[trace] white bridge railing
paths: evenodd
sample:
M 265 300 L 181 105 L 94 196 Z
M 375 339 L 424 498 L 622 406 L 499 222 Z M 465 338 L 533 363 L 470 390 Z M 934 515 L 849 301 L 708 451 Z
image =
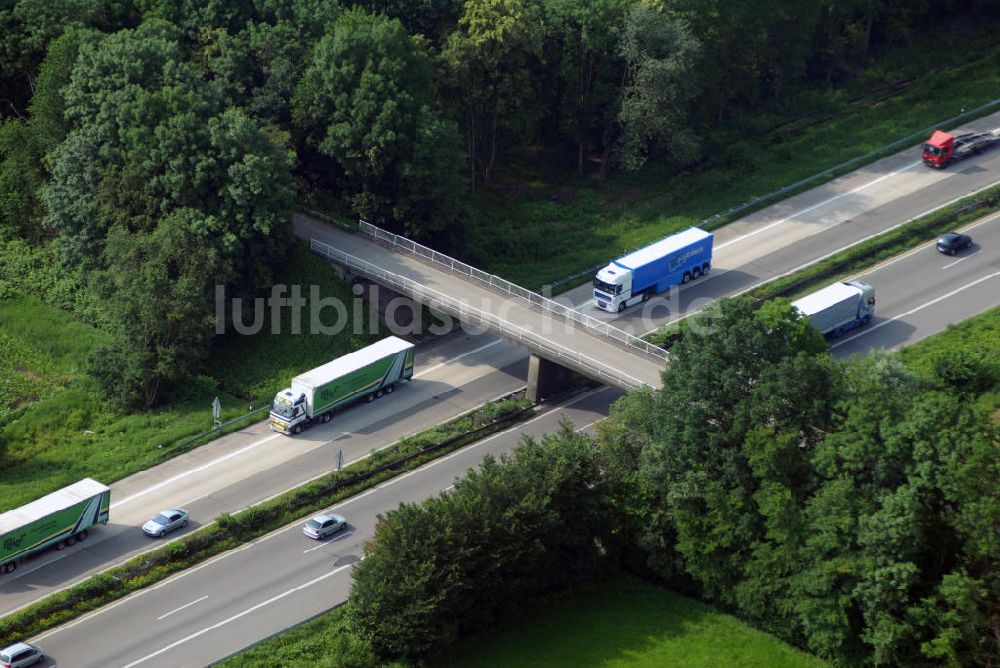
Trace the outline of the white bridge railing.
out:
M 359 224 L 360 231 L 395 248 L 418 256 L 435 265 L 476 281 L 493 289 L 524 300 L 537 307 L 579 324 L 597 334 L 629 348 L 664 362 L 668 356 L 667 351 L 613 326 L 496 276 L 483 271 L 401 236 L 386 231 L 362 220 Z
M 637 389 L 649 384 L 634 377 L 549 340 L 522 327 L 513 324 L 403 276 L 387 271 L 372 263 L 332 247 L 315 239 L 311 239 L 311 249 L 316 252 L 363 275 L 395 288 L 419 302 L 454 315 L 465 322 L 494 330 L 506 337 L 539 352 L 548 359 L 562 362 L 584 373 L 623 389 Z

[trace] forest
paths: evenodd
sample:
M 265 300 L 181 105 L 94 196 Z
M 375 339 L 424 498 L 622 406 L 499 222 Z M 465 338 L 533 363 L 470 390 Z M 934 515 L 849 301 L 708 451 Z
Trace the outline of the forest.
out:
M 941 350 L 925 373 L 913 373 L 900 359 L 883 355 L 833 360 L 823 339 L 782 299 L 755 310 L 749 299 L 724 300 L 699 317 L 705 329 L 690 328 L 673 350 L 661 390 L 633 392 L 616 403 L 594 439 L 569 424 L 537 441 L 527 437 L 512 454 L 491 458 L 455 482 L 454 488 L 419 504 L 405 503 L 383 515 L 354 575 L 344 628 L 328 650 L 336 665 L 380 665 L 392 659 L 421 660 L 474 633 L 487 631 L 529 608 L 534 598 L 625 569 L 716 606 L 837 666 L 991 666 L 1000 659 L 1000 461 L 997 457 L 998 428 L 976 397 L 1000 384 L 999 360 L 961 350 Z
M 159 0 L 7 0 L 0 5 L 0 250 L 7 289 L 34 294 L 108 333 L 111 341 L 92 354 L 91 372 L 126 409 L 151 409 L 198 369 L 213 341 L 212 294 L 219 284 L 230 294 L 250 296 L 268 288 L 291 243 L 289 214 L 312 200 L 463 255 L 464 240 L 477 225 L 477 197 L 492 187 L 496 172 L 519 147 L 540 147 L 554 169 L 602 182 L 649 168 L 695 169 L 727 127 L 761 106 L 792 101 L 802 85 L 836 86 L 865 65 L 870 53 L 919 40 L 928 26 L 996 14 L 996 1 L 866 0 L 862 2 L 749 0 L 438 0 L 339 3 L 321 0 L 231 0 L 211 3 Z M 22 280 L 26 265 L 46 274 L 41 284 Z

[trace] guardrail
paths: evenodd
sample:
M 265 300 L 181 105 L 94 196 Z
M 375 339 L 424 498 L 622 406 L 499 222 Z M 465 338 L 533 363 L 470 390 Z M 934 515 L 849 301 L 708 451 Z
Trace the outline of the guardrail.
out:
M 846 171 L 861 163 L 865 163 L 890 154 L 903 147 L 926 138 L 929 132 L 942 127 L 950 126 L 954 124 L 979 115 L 992 108 L 1000 106 L 1000 97 L 976 108 L 949 118 L 874 150 L 791 184 L 754 198 L 703 220 L 698 225 L 712 229 L 716 222 L 752 207 L 756 207 L 769 200 L 775 199 L 817 181 Z
M 535 306 L 577 323 L 598 334 L 621 345 L 663 362 L 667 360 L 668 352 L 624 331 L 508 281 L 497 276 L 488 273 L 401 236 L 386 231 L 362 220 L 359 224 L 360 231 L 395 248 L 410 253 L 461 276 L 469 278 L 500 292 L 519 298 Z
M 524 328 L 513 324 L 403 276 L 387 271 L 372 263 L 332 247 L 313 238 L 310 245 L 313 251 L 348 267 L 358 273 L 398 289 L 420 302 L 450 313 L 469 323 L 496 330 L 505 337 L 539 351 L 553 361 L 560 361 L 587 374 L 624 389 L 637 389 L 648 384 L 634 377 L 558 344 L 548 341 Z
M 829 177 L 838 176 L 857 166 L 888 155 L 907 145 L 925 138 L 935 129 L 952 126 L 957 123 L 976 117 L 993 108 L 1000 108 L 1000 97 L 976 108 L 944 120 L 886 145 L 788 185 L 758 196 L 702 220 L 696 226 L 708 230 L 715 229 L 728 222 L 737 214 L 759 207 L 770 201 L 797 191 L 810 184 Z M 594 267 L 551 283 L 548 287 L 554 289 L 576 280 L 589 273 L 594 273 L 604 265 L 598 265 Z M 637 249 L 637 247 L 621 250 L 618 256 L 623 256 Z

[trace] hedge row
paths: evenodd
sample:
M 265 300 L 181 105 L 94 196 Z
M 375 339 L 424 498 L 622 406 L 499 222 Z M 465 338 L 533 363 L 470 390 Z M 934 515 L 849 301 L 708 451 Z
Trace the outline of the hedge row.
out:
M 469 414 L 403 439 L 388 448 L 373 452 L 366 458 L 272 499 L 234 514 L 224 513 L 212 523 L 182 538 L 105 571 L 61 592 L 49 596 L 0 620 L 0 647 L 33 636 L 62 624 L 99 607 L 164 579 L 169 576 L 355 494 L 525 419 L 530 415 L 531 403 L 525 399 L 509 399 L 489 403 Z

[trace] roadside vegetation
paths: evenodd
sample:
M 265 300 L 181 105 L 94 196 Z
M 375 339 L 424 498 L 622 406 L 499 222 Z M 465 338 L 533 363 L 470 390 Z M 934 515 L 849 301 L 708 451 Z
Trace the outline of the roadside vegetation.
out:
M 970 398 L 985 410 L 992 411 L 996 422 L 1000 425 L 1000 306 L 955 325 L 951 325 L 943 332 L 923 340 L 898 352 L 897 357 L 913 372 L 929 380 L 939 379 Z
M 705 604 L 627 574 L 613 574 L 608 578 L 541 599 L 528 611 L 489 632 L 463 641 L 428 660 L 427 665 L 475 668 L 479 666 L 562 667 L 611 666 L 617 668 L 656 668 L 667 665 L 681 665 L 692 668 L 721 668 L 785 666 L 795 668 L 826 666 L 823 661 L 797 650 Z M 215 665 L 221 668 L 240 668 L 272 663 L 288 666 L 306 665 L 332 668 L 359 665 L 359 644 L 353 638 L 344 607 L 338 607 Z M 404 662 L 393 662 L 382 665 L 403 666 Z
M 784 297 L 793 300 L 838 277 L 856 274 L 911 249 L 931 241 L 942 234 L 1000 210 L 1000 187 L 992 187 L 928 215 L 909 222 L 790 274 L 767 282 L 750 291 L 748 295 L 758 303 L 778 297 Z M 672 323 L 642 337 L 647 341 L 667 349 L 677 341 L 682 331 L 679 323 Z
M 265 309 L 260 333 L 252 336 L 233 334 L 216 342 L 202 373 L 172 391 L 167 405 L 140 413 L 125 411 L 87 371 L 89 358 L 110 338 L 99 329 L 82 322 L 81 307 L 76 315 L 14 290 L 0 301 L 0 459 L 1 513 L 87 476 L 109 483 L 158 463 L 164 451 L 179 452 L 170 448 L 212 427 L 211 401 L 218 395 L 223 408 L 222 420 L 233 419 L 267 403 L 295 375 L 376 340 L 364 330 L 355 335 L 351 317 L 339 335 L 308 334 L 308 304 L 303 310 L 303 334 L 291 335 L 291 314 L 286 308 L 277 334 L 271 334 L 271 311 Z M 352 293 L 325 262 L 310 253 L 305 242 L 297 242 L 276 276 L 281 283 L 302 286 L 306 297 L 311 284 L 319 287 L 321 297 L 338 297 L 350 305 Z M 56 301 L 59 287 L 46 289 L 48 272 L 43 266 L 37 269 L 24 271 L 18 279 L 26 291 Z M 358 306 L 367 323 L 369 307 L 359 301 Z M 327 326 L 334 324 L 330 309 L 322 315 Z M 14 263 L 6 266 L 12 271 L 21 269 Z M 6 271 L 0 267 L 0 282 Z
M 563 660 L 572 660 L 574 647 L 591 653 L 572 662 L 585 665 L 609 645 L 570 641 L 614 606 L 603 592 L 593 621 L 580 616 L 585 604 L 572 603 L 572 621 L 561 622 L 559 608 L 522 619 L 554 593 L 562 601 L 612 569 L 622 569 L 701 601 L 832 663 L 851 665 L 988 665 L 997 660 L 998 543 L 989 528 L 1000 524 L 998 429 L 980 399 L 1000 387 L 1000 367 L 960 364 L 964 340 L 983 339 L 971 359 L 992 355 L 996 310 L 928 340 L 906 359 L 917 374 L 895 357 L 879 354 L 843 362 L 832 359 L 822 338 L 783 301 L 771 302 L 757 309 L 745 298 L 720 302 L 675 346 L 662 391 L 633 392 L 618 402 L 594 439 L 575 432 L 570 424 L 538 441 L 527 439 L 510 455 L 486 460 L 451 489 L 421 504 L 405 504 L 383 515 L 359 565 L 348 603 L 332 614 L 322 649 L 348 666 L 453 661 L 455 665 L 527 660 L 546 663 L 546 645 Z M 687 626 L 680 612 L 664 621 L 684 629 L 659 641 L 640 600 L 623 596 L 622 606 L 638 608 L 632 629 L 625 613 L 613 616 L 611 640 L 631 649 L 620 665 L 655 665 L 661 649 L 686 664 L 715 660 L 705 654 L 724 641 L 710 637 L 717 624 Z M 264 646 L 305 657 L 310 648 L 279 635 Z M 736 654 L 739 665 L 754 661 L 753 655 Z M 497 626 L 520 618 L 513 632 Z
M 531 403 L 524 398 L 510 398 L 490 403 L 431 429 L 406 437 L 355 462 L 269 500 L 233 514 L 223 513 L 212 523 L 183 537 L 89 578 L 70 588 L 44 598 L 0 620 L 0 647 L 63 624 L 101 606 L 156 583 L 176 573 L 320 510 L 475 441 L 505 429 L 531 416 Z
M 458 644 L 451 650 L 429 661 L 434 665 L 458 668 L 483 668 L 495 666 L 516 666 L 526 668 L 579 668 L 587 666 L 606 666 L 616 668 L 657 668 L 670 665 L 682 665 L 688 668 L 769 668 L 775 666 L 786 668 L 819 668 L 826 663 L 741 622 L 734 617 L 702 603 L 629 575 L 617 574 L 579 588 L 545 598 L 519 619 Z
M 21 463 L 56 446 L 27 444 L 35 436 L 76 449 L 107 453 L 105 469 L 83 456 L 92 475 L 120 476 L 149 449 L 190 434 L 216 393 L 231 416 L 270 392 L 275 380 L 365 343 L 371 332 L 330 340 L 278 336 L 243 337 L 214 331 L 216 288 L 249 304 L 291 278 L 307 253 L 292 242 L 289 214 L 306 200 L 341 218 L 364 218 L 463 257 L 535 288 L 714 213 L 986 101 L 997 87 L 995 17 L 983 3 L 901 9 L 889 1 L 849 9 L 829 0 L 762 12 L 759 3 L 732 2 L 723 13 L 687 0 L 505 3 L 434 0 L 432 10 L 403 3 L 253 2 L 231 7 L 99 0 L 82 9 L 18 1 L 0 15 L 0 96 L 0 301 L 32 297 L 94 329 L 79 345 L 71 374 L 46 365 L 44 346 L 13 336 L 0 343 L 1 369 L 14 369 L 0 388 L 0 447 Z M 39 457 L 32 495 L 67 482 L 61 453 L 50 463 Z M 938 50 L 928 54 L 916 37 L 935 24 Z M 108 447 L 81 439 L 120 433 L 121 446 Z M 30 418 L 45 401 L 49 414 Z

